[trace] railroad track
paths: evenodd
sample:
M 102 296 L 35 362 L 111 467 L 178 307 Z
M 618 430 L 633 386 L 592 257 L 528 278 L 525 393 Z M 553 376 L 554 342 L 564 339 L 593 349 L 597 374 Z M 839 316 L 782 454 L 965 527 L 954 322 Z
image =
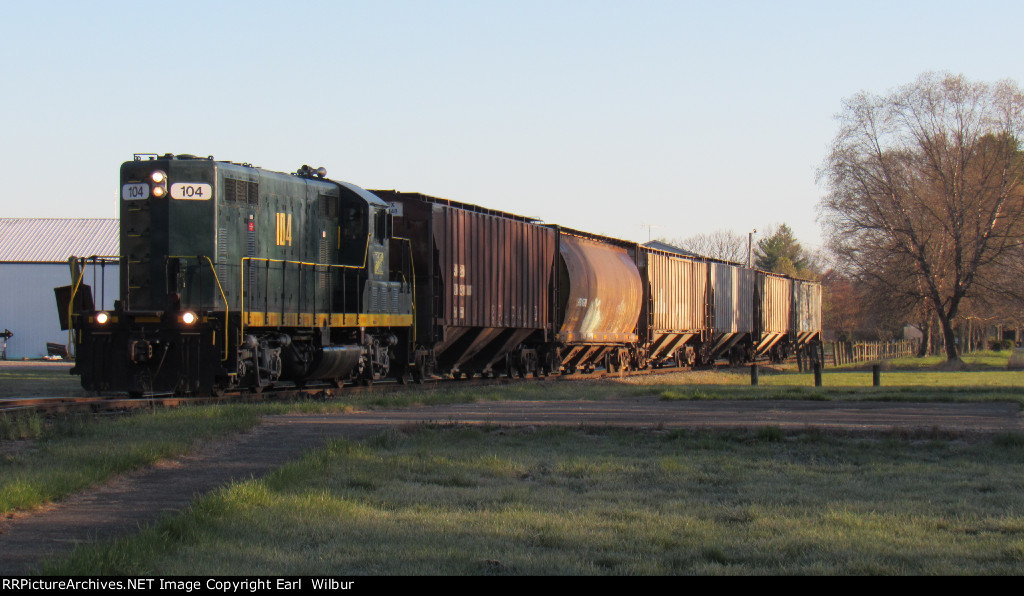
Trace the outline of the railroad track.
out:
M 342 388 L 326 384 L 318 385 L 269 387 L 257 392 L 245 390 L 227 393 L 222 396 L 177 396 L 169 393 L 132 396 L 117 394 L 72 397 L 62 396 L 46 397 L 0 398 L 0 414 L 27 413 L 31 412 L 46 415 L 73 413 L 128 411 L 161 407 L 174 407 L 234 402 L 291 401 L 306 399 L 332 399 L 347 395 L 384 391 L 426 391 L 450 387 L 494 386 L 523 382 L 550 382 L 611 379 L 633 376 L 667 374 L 691 370 L 690 368 L 665 367 L 637 371 L 611 372 L 597 370 L 589 373 L 557 374 L 538 377 L 509 378 L 505 376 L 483 378 L 479 377 L 453 379 L 433 378 L 420 383 L 400 384 L 393 380 L 379 381 L 371 385 L 347 384 Z

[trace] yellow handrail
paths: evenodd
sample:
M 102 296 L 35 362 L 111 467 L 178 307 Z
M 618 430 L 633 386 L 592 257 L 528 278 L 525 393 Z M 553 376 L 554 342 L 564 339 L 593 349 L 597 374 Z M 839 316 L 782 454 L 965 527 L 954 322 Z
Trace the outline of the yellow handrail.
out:
M 371 236 L 367 234 L 366 242 L 364 252 L 364 260 L 362 266 L 350 265 L 316 263 L 256 257 L 243 257 L 241 261 L 240 282 L 240 314 L 241 318 L 240 335 L 240 340 L 244 335 L 244 331 L 246 324 L 247 314 L 245 303 L 245 279 L 246 261 L 257 261 L 269 263 L 275 263 L 294 264 L 302 266 L 320 267 L 347 269 L 366 269 L 368 260 L 369 247 Z
M 75 345 L 74 338 L 74 333 L 75 329 L 73 323 L 73 319 L 75 299 L 79 287 L 84 276 L 84 268 L 80 268 L 77 282 L 74 278 L 74 269 L 72 269 L 72 289 L 68 304 L 68 317 L 67 321 L 68 325 L 68 334 L 69 350 Z M 69 266 L 73 263 L 77 263 L 77 257 L 71 256 L 69 259 Z
M 85 274 L 85 266 L 80 266 L 79 274 L 77 280 L 74 279 L 74 270 L 72 270 L 72 289 L 68 305 L 67 318 L 69 339 L 69 349 L 74 348 L 74 342 L 73 338 L 74 328 L 73 322 L 75 298 L 80 287 Z M 95 261 L 99 259 L 121 259 L 117 256 L 105 255 L 93 255 L 89 257 L 77 257 L 73 255 L 68 258 L 69 266 L 73 263 L 78 263 L 79 260 L 84 261 L 93 260 L 95 266 Z
M 193 259 L 197 260 L 205 259 L 209 265 L 215 281 L 222 298 L 225 308 L 224 335 L 224 340 L 225 354 L 222 361 L 227 361 L 230 355 L 229 348 L 229 305 L 213 261 L 207 256 L 201 254 L 196 256 L 167 256 L 166 259 Z

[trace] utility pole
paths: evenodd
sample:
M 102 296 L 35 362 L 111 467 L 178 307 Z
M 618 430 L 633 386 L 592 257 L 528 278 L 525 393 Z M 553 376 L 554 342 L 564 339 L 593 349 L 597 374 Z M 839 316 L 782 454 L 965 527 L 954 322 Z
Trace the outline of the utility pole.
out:
M 661 227 L 663 226 L 652 224 L 641 224 L 641 227 L 644 227 L 648 229 L 648 241 L 652 240 L 651 239 L 651 232 L 652 228 L 657 227 Z
M 753 236 L 757 233 L 757 229 L 753 229 L 748 235 L 748 250 L 747 267 L 752 269 L 752 252 Z

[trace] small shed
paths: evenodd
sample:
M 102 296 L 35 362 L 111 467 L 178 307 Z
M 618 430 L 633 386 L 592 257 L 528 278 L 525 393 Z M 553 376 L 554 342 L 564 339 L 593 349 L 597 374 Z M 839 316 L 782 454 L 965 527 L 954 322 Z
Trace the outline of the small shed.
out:
M 10 360 L 46 357 L 48 343 L 68 345 L 68 332 L 61 330 L 54 288 L 69 285 L 71 280 L 68 257 L 115 256 L 119 254 L 119 219 L 4 218 L 0 218 L 0 335 L 7 329 L 11 335 L 6 341 L 6 358 Z M 96 289 L 96 308 L 112 309 L 118 292 L 119 269 L 115 266 L 87 267 L 82 281 Z

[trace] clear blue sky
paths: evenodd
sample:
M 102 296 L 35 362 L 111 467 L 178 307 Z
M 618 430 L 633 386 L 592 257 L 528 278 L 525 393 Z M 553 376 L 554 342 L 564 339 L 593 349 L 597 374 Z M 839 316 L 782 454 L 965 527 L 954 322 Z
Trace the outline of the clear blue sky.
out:
M 740 233 L 786 221 L 806 245 L 821 244 L 815 208 L 823 192 L 814 176 L 836 131 L 835 116 L 845 98 L 863 89 L 883 93 L 929 70 L 947 70 L 977 81 L 1024 80 L 1020 34 L 1024 4 L 1018 1 L 648 1 L 466 0 L 82 2 L 5 2 L 0 23 L 0 180 L 0 217 L 115 217 L 119 164 L 138 152 L 194 153 L 291 172 L 303 164 L 327 167 L 329 176 L 365 187 L 416 191 L 505 210 L 593 232 L 642 241 L 649 235 L 676 238 L 727 228 Z

